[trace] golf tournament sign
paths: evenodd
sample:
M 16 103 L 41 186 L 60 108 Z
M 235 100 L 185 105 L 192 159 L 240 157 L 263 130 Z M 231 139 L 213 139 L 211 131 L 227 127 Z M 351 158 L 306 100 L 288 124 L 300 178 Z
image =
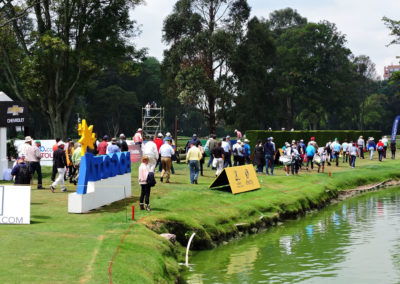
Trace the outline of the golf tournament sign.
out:
M 0 104 L 0 127 L 21 126 L 25 126 L 29 124 L 28 108 L 28 104 L 23 102 L 9 101 L 2 101 Z
M 243 166 L 239 166 L 226 168 L 223 170 L 209 187 L 210 188 L 219 188 L 223 189 L 229 187 L 232 193 L 235 194 L 254 190 L 261 188 L 256 174 L 253 165 L 245 165 Z
M 31 186 L 0 186 L 0 224 L 30 224 L 30 213 L 31 191 Z

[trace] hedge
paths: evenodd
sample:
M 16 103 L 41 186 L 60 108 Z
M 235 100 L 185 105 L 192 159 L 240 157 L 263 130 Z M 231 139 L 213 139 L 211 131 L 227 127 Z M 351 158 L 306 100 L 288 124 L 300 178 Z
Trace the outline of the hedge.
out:
M 359 131 L 355 130 L 326 130 L 304 131 L 277 131 L 255 130 L 247 130 L 246 133 L 246 137 L 250 142 L 252 153 L 254 149 L 254 145 L 256 145 L 258 140 L 262 140 L 264 144 L 268 137 L 274 137 L 274 141 L 277 148 L 283 147 L 285 142 L 291 143 L 292 139 L 297 141 L 301 139 L 307 144 L 311 137 L 315 137 L 316 142 L 319 146 L 326 145 L 327 141 L 332 141 L 337 137 L 340 143 L 347 139 L 347 141 L 358 141 L 359 136 L 363 136 L 367 142 L 368 137 L 374 137 L 377 142 L 382 136 L 382 131 L 378 130 Z

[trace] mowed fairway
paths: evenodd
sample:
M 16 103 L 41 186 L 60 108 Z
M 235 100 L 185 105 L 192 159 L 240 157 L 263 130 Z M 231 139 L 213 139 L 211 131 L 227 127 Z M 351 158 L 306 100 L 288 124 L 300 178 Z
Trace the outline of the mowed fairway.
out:
M 215 172 L 205 166 L 204 177 L 199 177 L 199 185 L 191 185 L 189 179 L 189 170 L 186 164 L 174 165 L 177 174 L 171 176 L 171 184 L 160 183 L 158 177 L 156 187 L 152 191 L 150 200 L 152 212 L 138 211 L 140 190 L 137 181 L 138 164 L 132 165 L 132 198 L 112 204 L 86 214 L 67 214 L 68 195 L 60 192 L 59 188 L 52 194 L 48 188 L 50 184 L 50 168 L 44 168 L 45 174 L 44 182 L 45 190 L 32 189 L 31 218 L 31 225 L 0 225 L 0 279 L 1 283 L 105 283 L 109 281 L 109 267 L 114 256 L 111 274 L 114 283 L 146 283 L 157 282 L 164 283 L 172 281 L 179 275 L 179 268 L 177 262 L 180 254 L 171 244 L 146 227 L 150 227 L 159 232 L 164 229 L 155 225 L 160 220 L 164 223 L 175 222 L 195 231 L 205 239 L 215 239 L 232 230 L 235 223 L 250 222 L 262 215 L 275 214 L 293 208 L 298 204 L 315 200 L 329 188 L 350 188 L 355 186 L 400 176 L 400 160 L 387 159 L 380 164 L 375 157 L 373 161 L 357 159 L 356 169 L 350 169 L 347 164 L 340 163 L 340 167 L 331 166 L 326 168 L 324 174 L 317 174 L 315 168 L 313 172 L 301 171 L 299 176 L 286 177 L 282 168 L 276 169 L 275 176 L 258 175 L 262 188 L 252 192 L 236 195 L 223 191 L 208 190 L 208 186 L 213 181 Z M 131 205 L 136 206 L 135 221 L 131 221 Z M 75 187 L 67 183 L 68 192 L 73 192 Z M 206 245 L 199 242 L 198 248 Z

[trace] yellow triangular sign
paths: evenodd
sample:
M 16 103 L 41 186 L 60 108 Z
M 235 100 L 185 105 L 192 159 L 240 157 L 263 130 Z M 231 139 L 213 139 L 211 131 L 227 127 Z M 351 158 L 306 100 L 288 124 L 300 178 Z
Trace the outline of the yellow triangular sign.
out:
M 243 166 L 239 166 L 226 168 L 220 173 L 209 187 L 209 189 L 219 187 L 223 188 L 230 187 L 232 193 L 235 194 L 254 190 L 261 188 L 255 171 L 253 165 L 245 165 Z

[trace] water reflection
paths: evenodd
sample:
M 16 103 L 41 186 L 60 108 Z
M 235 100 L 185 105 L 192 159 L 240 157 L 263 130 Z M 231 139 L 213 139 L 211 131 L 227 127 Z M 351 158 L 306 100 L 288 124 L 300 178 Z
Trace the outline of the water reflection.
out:
M 398 283 L 400 279 L 400 201 L 399 188 L 396 188 L 355 198 L 325 209 L 319 212 L 296 221 L 287 222 L 282 226 L 271 229 L 267 232 L 238 241 L 217 249 L 198 253 L 192 260 L 194 264 L 192 271 L 188 273 L 187 278 L 188 283 L 296 283 L 301 282 L 320 283 L 321 281 L 331 283 Z

